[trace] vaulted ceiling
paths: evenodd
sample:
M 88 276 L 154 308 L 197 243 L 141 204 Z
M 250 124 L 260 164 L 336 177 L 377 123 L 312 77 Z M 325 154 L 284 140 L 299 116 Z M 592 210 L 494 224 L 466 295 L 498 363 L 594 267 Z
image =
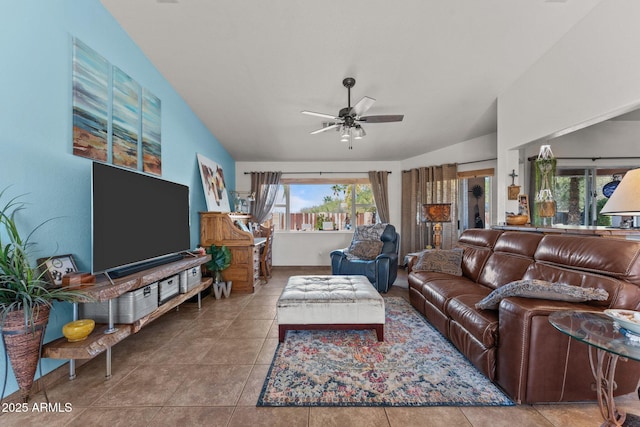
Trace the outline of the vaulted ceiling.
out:
M 496 131 L 496 98 L 602 0 L 256 0 L 101 0 L 103 4 L 236 161 L 286 161 L 401 160 Z M 349 75 L 357 80 L 352 92 L 352 105 L 365 95 L 377 100 L 366 115 L 404 114 L 403 122 L 364 124 L 367 136 L 349 150 L 333 130 L 310 136 L 328 120 L 299 113 L 306 110 L 337 115 L 340 109 L 347 106 L 347 92 L 341 81 Z

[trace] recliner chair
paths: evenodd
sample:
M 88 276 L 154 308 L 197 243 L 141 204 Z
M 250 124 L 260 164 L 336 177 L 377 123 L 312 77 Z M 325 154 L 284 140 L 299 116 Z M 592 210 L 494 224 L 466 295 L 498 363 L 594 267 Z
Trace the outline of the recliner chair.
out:
M 331 258 L 332 272 L 333 275 L 361 275 L 366 276 L 379 292 L 386 293 L 397 278 L 398 264 L 399 236 L 394 226 L 388 223 L 379 238 L 383 243 L 380 253 L 373 259 L 349 259 L 346 253 L 349 248 L 335 250 L 330 253 Z M 359 234 L 356 232 L 353 239 Z

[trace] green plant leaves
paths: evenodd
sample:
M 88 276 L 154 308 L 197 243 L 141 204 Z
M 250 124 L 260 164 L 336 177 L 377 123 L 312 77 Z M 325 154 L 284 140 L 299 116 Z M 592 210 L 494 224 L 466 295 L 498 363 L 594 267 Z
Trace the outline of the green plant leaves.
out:
M 48 283 L 44 278 L 44 271 L 39 266 L 31 267 L 29 250 L 35 245 L 31 240 L 33 232 L 49 221 L 42 222 L 23 238 L 19 231 L 15 220 L 16 214 L 25 209 L 25 204 L 19 201 L 19 196 L 11 199 L 0 208 L 0 326 L 8 312 L 23 309 L 25 313 L 25 322 L 33 317 L 34 309 L 37 313 L 38 306 L 44 305 L 51 306 L 53 301 L 77 301 L 83 298 L 81 293 L 64 288 L 48 289 Z M 6 188 L 0 192 L 0 200 L 5 194 Z
M 232 258 L 231 251 L 224 245 L 220 246 L 212 245 L 206 249 L 206 253 L 211 255 L 211 261 L 205 264 L 208 269 L 214 271 L 221 271 L 229 267 L 231 263 Z

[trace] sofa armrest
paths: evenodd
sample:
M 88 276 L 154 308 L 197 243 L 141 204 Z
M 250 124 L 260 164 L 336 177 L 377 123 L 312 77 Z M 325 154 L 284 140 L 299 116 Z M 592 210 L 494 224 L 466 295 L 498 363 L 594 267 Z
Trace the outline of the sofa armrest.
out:
M 344 252 L 348 249 L 347 248 L 334 250 L 330 252 L 331 265 L 332 269 L 332 275 L 336 275 L 341 273 L 341 267 L 343 260 L 346 260 L 346 256 Z
M 588 347 L 554 328 L 547 319 L 551 313 L 564 310 L 595 310 L 592 305 L 577 303 L 515 297 L 503 299 L 499 307 L 497 382 L 503 389 L 519 403 L 594 400 L 598 397 L 591 388 L 594 381 L 590 371 Z M 616 371 L 617 395 L 633 392 L 638 382 L 638 374 L 630 373 L 631 363 L 626 363 Z
M 407 274 L 411 273 L 415 264 L 418 261 L 419 257 L 418 255 L 406 255 L 405 258 L 406 262 Z
M 349 248 L 344 248 L 342 249 L 337 249 L 330 252 L 331 259 L 332 258 L 335 256 L 338 257 L 346 257 L 345 252 Z
M 383 260 L 389 260 L 389 262 L 393 262 L 394 260 L 397 264 L 398 256 L 396 253 L 380 253 L 375 259 L 376 261 Z

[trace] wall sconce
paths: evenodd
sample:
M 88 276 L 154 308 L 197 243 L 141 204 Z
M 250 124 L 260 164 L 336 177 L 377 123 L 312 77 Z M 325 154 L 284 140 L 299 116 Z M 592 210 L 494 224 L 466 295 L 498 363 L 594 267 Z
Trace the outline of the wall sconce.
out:
M 607 215 L 614 215 L 631 217 L 640 215 L 640 168 L 628 171 L 617 186 L 600 212 L 600 214 Z M 633 218 L 629 219 L 623 219 L 619 228 L 632 228 Z
M 422 204 L 422 212 L 425 223 L 426 222 L 434 224 L 433 235 L 435 249 L 441 249 L 441 240 L 442 222 L 451 222 L 451 203 L 433 203 L 431 204 Z

